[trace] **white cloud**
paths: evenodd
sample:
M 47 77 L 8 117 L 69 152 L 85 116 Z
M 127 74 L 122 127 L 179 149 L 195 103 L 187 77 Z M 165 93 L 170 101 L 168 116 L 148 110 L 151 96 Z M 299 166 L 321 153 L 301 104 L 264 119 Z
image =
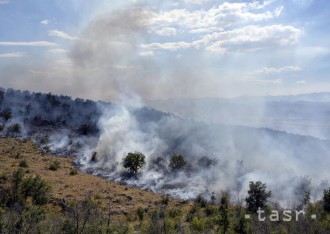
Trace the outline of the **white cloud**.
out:
M 25 56 L 25 53 L 20 52 L 17 52 L 13 53 L 6 53 L 0 54 L 0 58 L 20 58 Z
M 8 0 L 0 0 L 0 4 L 7 4 L 11 1 Z
M 260 69 L 256 71 L 256 73 L 271 74 L 281 73 L 286 72 L 294 72 L 303 70 L 299 67 L 295 66 L 286 66 L 282 67 L 276 67 L 278 68 L 272 67 L 265 67 Z
M 211 0 L 186 0 L 186 2 L 195 4 L 199 4 L 199 5 L 210 1 Z
M 304 80 L 299 80 L 295 82 L 298 84 L 304 84 L 308 83 Z
M 302 33 L 301 30 L 296 28 L 292 26 L 278 25 L 274 25 L 266 26 L 262 27 L 254 25 L 250 25 L 242 28 L 236 29 L 230 31 L 226 31 L 205 36 L 199 43 L 206 44 L 212 44 L 207 47 L 208 51 L 223 53 L 230 51 L 254 51 L 263 49 L 281 47 L 286 46 L 293 45 L 297 43 L 299 38 Z
M 48 51 L 55 54 L 63 54 L 68 52 L 68 51 L 64 49 L 59 48 L 57 49 L 52 49 Z
M 145 57 L 150 56 L 154 56 L 154 52 L 150 50 L 148 51 L 143 51 L 139 53 L 140 56 Z
M 79 40 L 79 38 L 77 37 L 72 36 L 62 31 L 58 30 L 50 30 L 48 33 L 49 36 L 52 36 L 57 37 L 62 39 L 74 41 L 75 40 Z
M 161 36 L 169 36 L 176 35 L 177 33 L 177 29 L 172 27 L 164 27 L 154 30 L 154 33 Z
M 57 46 L 57 44 L 52 42 L 46 41 L 40 41 L 24 42 L 1 42 L 0 40 L 0 46 L 24 46 L 41 47 L 46 47 Z
M 46 19 L 44 21 L 43 19 L 40 23 L 40 24 L 47 25 L 51 22 L 50 21 Z
M 177 50 L 190 48 L 194 45 L 191 43 L 185 42 L 181 41 L 183 42 L 174 42 L 162 43 L 158 43 L 144 44 L 140 46 L 144 49 L 155 50 L 160 49 L 173 51 L 177 51 Z
M 189 42 L 182 41 L 178 42 L 157 43 L 143 44 L 142 48 L 154 50 L 161 49 L 175 51 L 181 49 L 195 48 L 197 49 L 204 48 L 209 51 L 223 54 L 235 51 L 253 51 L 271 48 L 281 47 L 296 44 L 302 32 L 298 29 L 292 26 L 276 25 L 266 26 L 262 27 L 260 26 L 252 25 L 232 30 L 208 34 L 197 40 Z
M 262 3 L 255 1 L 248 3 L 233 3 L 225 2 L 217 6 L 215 6 L 207 10 L 198 10 L 190 11 L 186 9 L 175 9 L 168 11 L 154 12 L 150 12 L 150 15 L 152 15 L 151 24 L 164 27 L 177 27 L 177 26 L 191 30 L 205 30 L 211 27 L 222 28 L 236 24 L 258 22 L 268 20 L 279 17 L 282 11 L 283 7 L 281 6 L 271 11 L 265 10 L 263 9 L 270 4 L 270 1 L 265 1 Z M 260 12 L 261 8 L 263 11 Z

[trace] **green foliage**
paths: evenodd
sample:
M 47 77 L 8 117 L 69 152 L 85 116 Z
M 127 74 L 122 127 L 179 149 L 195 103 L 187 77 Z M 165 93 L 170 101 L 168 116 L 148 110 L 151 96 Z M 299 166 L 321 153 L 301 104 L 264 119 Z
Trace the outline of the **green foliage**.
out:
M 125 169 L 127 169 L 130 174 L 136 175 L 144 166 L 146 162 L 145 161 L 145 155 L 139 152 L 134 152 L 136 153 L 128 153 L 128 154 L 123 160 L 122 164 Z
M 60 167 L 60 162 L 58 161 L 54 161 L 52 162 L 51 162 L 49 166 L 49 170 L 53 171 L 57 171 Z
M 37 205 L 42 205 L 47 203 L 49 199 L 50 186 L 48 184 L 45 180 L 42 180 L 40 176 L 34 176 L 36 177 L 29 176 L 23 180 L 22 185 L 21 191 L 23 196 L 26 201 L 27 197 L 31 197 L 32 198 L 32 202 Z
M 89 195 L 82 201 L 78 202 L 72 202 L 66 205 L 65 213 L 67 217 L 67 219 L 62 228 L 63 233 L 89 233 L 92 231 L 97 233 L 98 226 L 102 225 L 102 220 L 99 219 L 100 213 L 100 208 L 95 200 Z
M 176 155 L 172 156 L 170 160 L 169 167 L 174 171 L 185 169 L 183 168 L 186 166 L 186 162 L 183 156 L 181 155 Z
M 16 190 L 17 190 L 19 186 L 23 180 L 23 178 L 25 174 L 24 170 L 21 168 L 17 169 L 19 170 L 14 171 L 12 181 L 14 185 Z
M 174 209 L 170 209 L 168 212 L 169 217 L 172 218 L 177 218 L 181 216 L 182 215 L 182 211 L 178 208 L 172 208 Z
M 322 200 L 323 204 L 323 208 L 326 213 L 330 214 L 330 188 L 326 190 L 324 190 L 323 194 L 323 198 Z
M 140 222 L 140 226 L 142 222 L 144 217 L 144 213 L 145 213 L 143 208 L 142 207 L 138 207 L 136 211 L 136 214 Z
M 195 204 L 203 208 L 205 208 L 207 205 L 207 200 L 205 199 L 200 195 L 195 199 Z
M 198 217 L 194 217 L 191 223 L 191 229 L 194 231 L 198 231 L 199 233 L 204 232 L 207 228 L 207 221 L 206 223 L 205 219 Z
M 73 176 L 78 174 L 78 170 L 74 168 L 74 170 L 73 168 L 70 172 L 70 175 Z
M 167 206 L 168 205 L 170 200 L 169 196 L 163 196 L 161 202 L 162 205 L 166 205 Z
M 220 226 L 223 233 L 226 233 L 229 227 L 229 204 L 228 195 L 223 193 L 220 199 L 220 203 L 219 212 L 220 215 L 219 220 L 219 226 Z
M 272 193 L 271 192 L 266 190 L 267 188 L 266 184 L 265 184 L 260 181 L 255 182 L 251 181 L 249 184 L 248 197 L 247 196 L 245 200 L 246 202 L 248 211 L 252 213 L 256 213 L 259 207 L 262 209 L 264 209 L 268 200 L 268 198 L 270 198 Z

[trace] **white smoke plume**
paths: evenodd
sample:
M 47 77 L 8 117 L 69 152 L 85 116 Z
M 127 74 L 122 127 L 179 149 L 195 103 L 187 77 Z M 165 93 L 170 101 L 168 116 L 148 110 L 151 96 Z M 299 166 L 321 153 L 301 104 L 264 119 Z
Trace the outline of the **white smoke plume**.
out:
M 166 95 L 184 96 L 188 93 L 195 94 L 204 86 L 202 77 L 209 75 L 204 66 L 203 56 L 186 55 L 181 61 L 165 56 L 161 60 L 154 56 L 140 56 L 147 53 L 140 45 L 148 41 L 148 26 L 151 15 L 140 7 L 132 7 L 127 9 L 99 17 L 90 23 L 80 36 L 81 40 L 76 41 L 70 53 L 73 68 L 72 73 L 82 81 L 74 88 L 84 90 L 88 87 L 94 87 L 89 92 L 92 97 L 94 93 L 102 92 L 109 98 L 121 103 L 121 105 L 101 107 L 103 114 L 99 122 L 101 133 L 96 149 L 88 148 L 79 159 L 83 169 L 116 181 L 125 182 L 132 185 L 185 198 L 193 198 L 200 194 L 220 193 L 223 189 L 244 197 L 250 180 L 263 180 L 273 192 L 275 200 L 291 202 L 305 191 L 298 191 L 306 175 L 312 178 L 312 192 L 316 197 L 324 184 L 323 180 L 329 180 L 328 167 L 330 160 L 326 155 L 330 152 L 326 142 L 306 137 L 301 137 L 263 129 L 246 128 L 215 124 L 204 124 L 167 115 L 162 116 L 153 121 L 143 115 L 139 116 L 144 104 L 142 99 Z M 142 174 L 137 178 L 126 178 L 122 176 L 123 169 L 121 162 L 128 152 L 140 151 L 147 156 L 147 163 Z M 174 154 L 183 154 L 189 164 L 189 170 L 173 173 L 168 169 L 169 159 Z M 259 102 L 258 113 L 254 118 L 262 118 L 264 104 Z M 94 149 L 97 153 L 97 162 L 91 162 L 91 156 Z M 201 160 L 205 157 L 211 161 L 210 165 L 204 166 Z M 226 108 L 235 108 L 233 105 Z

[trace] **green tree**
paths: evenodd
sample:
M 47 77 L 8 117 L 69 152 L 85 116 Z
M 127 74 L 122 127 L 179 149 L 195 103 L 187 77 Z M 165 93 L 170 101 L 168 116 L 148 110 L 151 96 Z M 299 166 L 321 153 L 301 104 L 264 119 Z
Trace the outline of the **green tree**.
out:
M 145 155 L 140 152 L 136 152 L 134 153 L 128 153 L 128 154 L 123 160 L 122 164 L 124 168 L 128 170 L 129 173 L 134 175 L 138 173 L 144 166 L 146 162 L 145 161 Z
M 34 176 L 36 177 L 29 176 L 23 180 L 21 188 L 22 192 L 22 195 L 26 201 L 27 197 L 31 197 L 32 198 L 32 202 L 37 205 L 42 205 L 47 203 L 49 199 L 50 186 L 48 184 L 45 180 L 42 180 L 40 176 Z
M 175 155 L 171 157 L 169 167 L 174 171 L 180 170 L 184 168 L 186 166 L 186 162 L 183 156 L 181 155 Z
M 248 198 L 247 196 L 246 199 L 245 199 L 248 211 L 253 212 L 251 213 L 256 213 L 259 207 L 262 209 L 265 208 L 265 207 L 269 197 L 270 198 L 272 193 L 271 192 L 266 190 L 267 188 L 266 184 L 265 184 L 260 181 L 255 182 L 251 181 L 249 184 Z
M 226 233 L 228 229 L 229 225 L 229 206 L 228 195 L 224 193 L 222 195 L 220 199 L 220 204 L 219 211 L 220 215 L 219 224 L 221 228 L 223 233 Z
M 323 204 L 323 208 L 325 212 L 330 213 L 330 188 L 326 190 L 324 190 L 323 197 L 323 201 L 322 199 Z

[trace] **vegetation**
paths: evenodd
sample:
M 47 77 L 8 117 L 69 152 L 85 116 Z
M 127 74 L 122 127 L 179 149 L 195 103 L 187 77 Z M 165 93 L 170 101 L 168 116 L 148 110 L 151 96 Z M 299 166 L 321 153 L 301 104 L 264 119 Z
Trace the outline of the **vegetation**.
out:
M 324 211 L 328 213 L 329 215 L 330 213 L 330 188 L 326 190 L 324 190 L 323 197 L 323 207 Z
M 259 208 L 262 209 L 264 209 L 268 200 L 271 196 L 271 191 L 266 191 L 267 187 L 266 184 L 265 184 L 260 181 L 255 182 L 251 181 L 249 185 L 248 196 L 245 200 L 247 205 L 247 210 L 252 213 L 256 213 Z
M 174 171 L 175 171 L 183 169 L 186 165 L 186 162 L 183 156 L 181 155 L 175 155 L 171 157 L 169 166 L 173 172 Z
M 123 160 L 122 164 L 123 166 L 130 174 L 135 175 L 143 168 L 146 162 L 145 161 L 145 155 L 139 152 L 134 152 L 136 153 L 128 153 L 128 154 Z
M 330 197 L 330 188 L 324 191 L 324 195 L 322 201 L 310 202 L 302 209 L 307 213 L 296 222 L 295 218 L 285 223 L 280 215 L 281 220 L 277 222 L 270 222 L 271 209 L 280 209 L 267 203 L 271 193 L 265 184 L 259 181 L 251 181 L 246 205 L 232 198 L 226 193 L 199 196 L 193 201 L 181 200 L 159 195 L 107 181 L 84 173 L 79 173 L 73 177 L 68 175 L 75 169 L 70 158 L 55 158 L 50 155 L 41 156 L 41 152 L 37 152 L 37 147 L 30 142 L 25 143 L 19 142 L 14 139 L 0 139 L 0 161 L 0 233 L 142 233 L 300 233 L 330 233 L 330 215 L 329 211 Z M 253 204 L 261 203 L 265 210 L 263 222 L 258 221 L 258 213 L 249 213 L 251 217 L 247 219 L 245 215 L 250 211 L 249 200 Z M 50 171 L 48 167 L 50 162 L 58 161 L 61 166 L 57 171 Z M 18 166 L 24 159 L 29 166 L 29 170 Z M 317 214 L 317 219 L 310 219 L 312 214 Z M 19 154 L 19 159 L 15 156 Z
M 60 162 L 56 160 L 56 161 L 51 162 L 49 166 L 49 170 L 53 171 L 57 171 L 60 167 Z

